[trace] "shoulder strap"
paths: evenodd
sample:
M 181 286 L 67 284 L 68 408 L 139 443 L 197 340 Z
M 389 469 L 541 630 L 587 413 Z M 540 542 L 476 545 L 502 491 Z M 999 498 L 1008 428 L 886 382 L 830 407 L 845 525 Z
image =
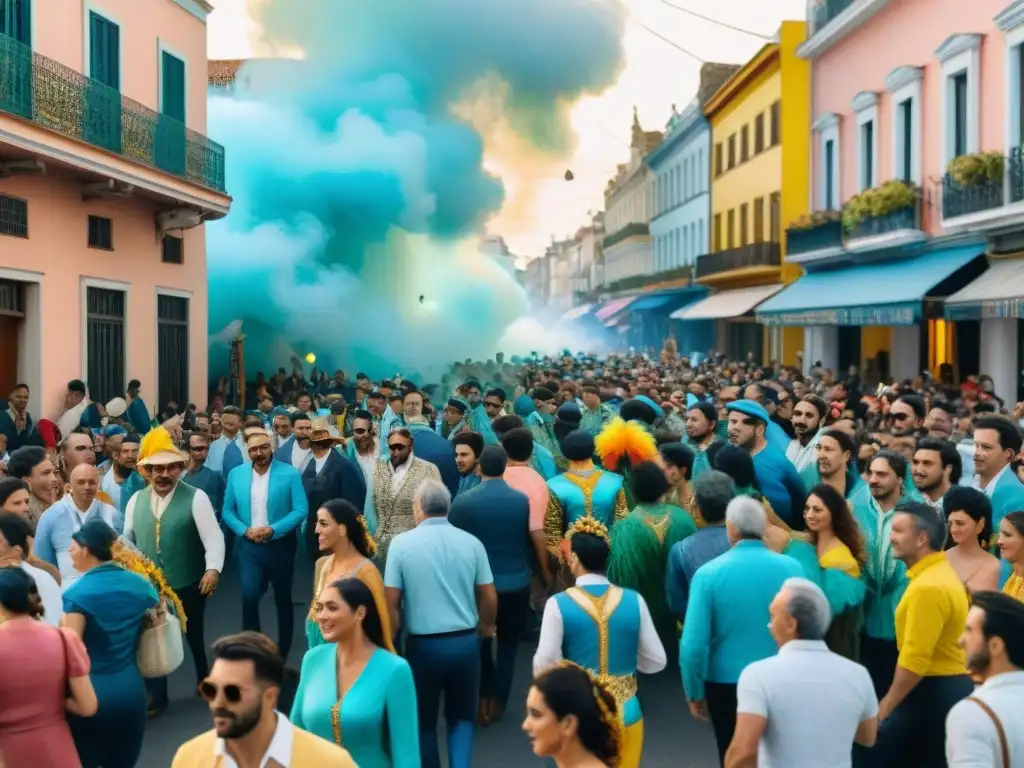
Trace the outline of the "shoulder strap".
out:
M 1002 722 L 992 707 L 981 699 L 970 695 L 967 700 L 973 702 L 982 709 L 991 720 L 995 728 L 999 740 L 1002 759 L 1002 768 L 1010 768 L 1010 755 L 1008 743 L 1005 731 Z

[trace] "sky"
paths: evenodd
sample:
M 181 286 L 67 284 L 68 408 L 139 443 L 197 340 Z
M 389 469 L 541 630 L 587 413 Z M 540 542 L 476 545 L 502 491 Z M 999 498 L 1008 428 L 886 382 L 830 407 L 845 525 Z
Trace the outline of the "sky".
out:
M 541 255 L 552 238 L 566 238 L 590 221 L 589 213 L 603 209 L 603 192 L 617 165 L 628 160 L 630 131 L 634 106 L 644 130 L 663 130 L 675 103 L 681 110 L 694 96 L 698 83 L 700 61 L 655 35 L 650 29 L 706 61 L 741 63 L 749 58 L 774 34 L 784 19 L 804 19 L 807 0 L 623 0 L 631 12 L 623 42 L 627 64 L 617 82 L 603 93 L 580 101 L 572 112 L 577 141 L 571 156 L 542 164 L 530 164 L 528 168 L 503 167 L 496 147 L 488 156 L 487 166 L 505 180 L 507 195 L 505 208 L 488 226 L 489 234 L 502 235 L 513 252 L 526 259 Z M 211 59 L 244 58 L 284 53 L 266 50 L 260 45 L 259 31 L 248 15 L 247 4 L 260 0 L 212 0 L 215 8 L 208 21 L 208 54 Z M 762 36 L 755 36 L 704 21 L 670 6 L 677 6 Z M 571 170 L 575 178 L 571 183 L 564 180 L 565 170 Z

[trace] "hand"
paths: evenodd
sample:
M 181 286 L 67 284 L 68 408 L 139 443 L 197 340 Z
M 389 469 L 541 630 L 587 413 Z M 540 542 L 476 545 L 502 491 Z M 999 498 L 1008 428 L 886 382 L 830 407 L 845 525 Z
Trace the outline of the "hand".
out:
M 887 695 L 879 703 L 878 720 L 879 725 L 891 715 L 895 708 Z
M 709 719 L 706 703 L 703 699 L 699 701 L 689 701 L 689 709 L 692 717 L 701 721 L 708 721 Z
M 199 584 L 201 594 L 205 596 L 211 595 L 216 590 L 219 579 L 219 574 L 216 570 L 210 569 L 205 572 Z
M 262 543 L 271 540 L 274 535 L 274 531 L 272 527 L 268 526 L 261 526 L 257 531 L 258 541 Z
M 774 525 L 769 525 L 765 533 L 764 542 L 767 547 L 777 553 L 781 553 L 790 542 L 790 534 L 783 529 Z
M 481 625 L 480 630 L 480 634 L 482 638 L 489 639 L 494 637 L 496 629 L 494 623 L 489 625 Z
M 260 537 L 259 532 L 263 529 L 255 527 L 249 527 L 245 533 L 245 538 L 249 540 L 257 543 L 260 541 Z

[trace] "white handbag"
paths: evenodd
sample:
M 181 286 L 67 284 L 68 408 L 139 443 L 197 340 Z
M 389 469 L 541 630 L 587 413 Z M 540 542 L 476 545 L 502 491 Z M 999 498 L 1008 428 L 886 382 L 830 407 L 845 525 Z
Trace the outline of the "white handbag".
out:
M 137 653 L 137 663 L 142 678 L 161 678 L 172 674 L 184 661 L 184 651 L 180 621 L 176 616 L 169 612 L 164 612 L 164 619 L 162 623 L 145 629 L 141 636 Z

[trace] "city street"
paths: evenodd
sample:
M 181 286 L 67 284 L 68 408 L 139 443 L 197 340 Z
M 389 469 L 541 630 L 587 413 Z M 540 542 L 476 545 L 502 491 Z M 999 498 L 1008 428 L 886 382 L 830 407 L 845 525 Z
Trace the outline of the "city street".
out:
M 645 733 L 644 768 L 710 768 L 718 764 L 710 725 L 694 722 L 688 713 L 677 672 L 672 671 L 653 677 L 641 677 L 641 698 L 645 714 Z M 211 727 L 207 705 L 194 694 L 194 673 L 190 656 L 186 650 L 186 661 L 171 678 L 171 706 L 160 718 L 150 721 L 139 765 L 148 768 L 162 768 L 169 765 L 178 746 L 187 739 Z M 544 764 L 532 755 L 528 742 L 520 729 L 533 649 L 525 646 L 521 652 L 509 712 L 503 720 L 486 729 L 478 729 L 474 766 L 531 766 Z M 229 570 L 206 612 L 206 636 L 209 644 L 216 637 L 240 630 L 240 592 L 233 571 Z M 296 602 L 296 636 L 289 662 L 297 669 L 306 646 L 301 626 L 309 603 L 304 599 Z M 311 595 L 311 577 L 304 561 L 300 561 L 293 593 L 295 597 Z M 263 626 L 273 636 L 275 629 L 271 597 L 269 593 L 264 600 Z

